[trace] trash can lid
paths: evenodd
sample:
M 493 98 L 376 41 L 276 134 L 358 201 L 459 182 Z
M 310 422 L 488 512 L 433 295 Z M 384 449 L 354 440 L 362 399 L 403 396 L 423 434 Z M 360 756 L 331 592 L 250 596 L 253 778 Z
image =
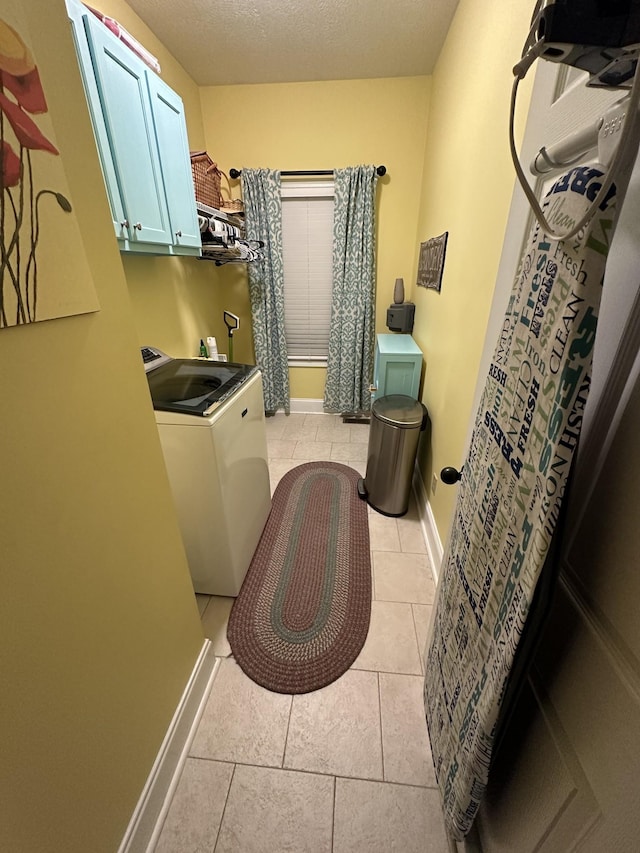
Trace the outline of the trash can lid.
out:
M 426 410 L 421 402 L 407 395 L 390 395 L 376 399 L 372 406 L 372 415 L 379 420 L 401 428 L 412 428 L 421 427 Z

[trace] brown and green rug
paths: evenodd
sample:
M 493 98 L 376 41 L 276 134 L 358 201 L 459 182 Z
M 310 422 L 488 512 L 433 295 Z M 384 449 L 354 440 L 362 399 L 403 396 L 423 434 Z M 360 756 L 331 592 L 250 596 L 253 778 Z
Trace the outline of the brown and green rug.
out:
M 272 691 L 294 694 L 316 690 L 332 682 L 346 671 L 359 654 L 368 633 L 371 604 L 371 572 L 367 504 L 358 497 L 357 484 L 360 474 L 348 466 L 331 462 L 314 462 L 301 465 L 286 474 L 279 483 L 273 496 L 271 513 L 230 616 L 228 638 L 236 661 L 251 679 Z

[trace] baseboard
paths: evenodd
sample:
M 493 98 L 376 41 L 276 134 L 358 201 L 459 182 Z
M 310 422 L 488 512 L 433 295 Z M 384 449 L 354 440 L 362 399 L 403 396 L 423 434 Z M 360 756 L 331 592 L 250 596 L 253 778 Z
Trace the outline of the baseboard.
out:
M 292 398 L 290 401 L 290 411 L 293 413 L 324 413 L 323 403 L 323 399 Z
M 220 662 L 213 653 L 211 641 L 205 640 L 189 680 L 175 712 L 121 844 L 117 853 L 151 853 L 155 847 L 174 792 L 178 782 Z
M 437 585 L 443 557 L 443 547 L 428 498 L 426 489 L 417 463 L 414 469 L 413 486 L 419 513 L 422 528 L 434 581 Z

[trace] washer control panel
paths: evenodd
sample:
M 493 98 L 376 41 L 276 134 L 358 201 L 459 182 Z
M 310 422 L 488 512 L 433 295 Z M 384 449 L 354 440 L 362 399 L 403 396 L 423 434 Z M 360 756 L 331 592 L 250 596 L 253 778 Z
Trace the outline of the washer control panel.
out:
M 158 349 L 150 346 L 143 346 L 141 349 L 141 354 L 146 373 L 153 369 L 172 360 L 170 356 L 167 355 Z

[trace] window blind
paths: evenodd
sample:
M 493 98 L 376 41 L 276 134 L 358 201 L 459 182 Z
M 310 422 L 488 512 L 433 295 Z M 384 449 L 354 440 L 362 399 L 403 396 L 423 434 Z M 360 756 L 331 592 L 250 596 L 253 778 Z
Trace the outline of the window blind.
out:
M 285 330 L 289 360 L 312 363 L 325 362 L 327 358 L 331 310 L 333 225 L 334 201 L 332 182 L 297 182 L 292 186 L 282 186 L 282 225 L 285 307 Z

